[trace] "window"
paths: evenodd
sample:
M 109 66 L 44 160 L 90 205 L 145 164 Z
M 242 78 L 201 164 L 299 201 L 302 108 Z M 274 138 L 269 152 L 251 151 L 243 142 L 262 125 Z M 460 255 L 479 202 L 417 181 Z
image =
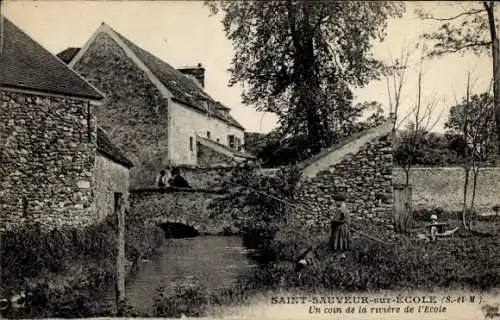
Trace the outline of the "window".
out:
M 189 147 L 190 151 L 193 151 L 194 149 L 194 139 L 193 137 L 189 137 Z
M 235 147 L 235 136 L 233 135 L 228 135 L 228 141 L 229 147 L 234 149 Z
M 207 131 L 207 138 L 210 139 L 211 138 L 211 134 L 210 131 Z

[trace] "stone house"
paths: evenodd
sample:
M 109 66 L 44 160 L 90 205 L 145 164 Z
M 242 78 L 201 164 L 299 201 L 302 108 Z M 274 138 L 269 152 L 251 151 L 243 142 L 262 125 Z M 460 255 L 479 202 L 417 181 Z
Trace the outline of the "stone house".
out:
M 218 165 L 222 163 L 229 164 L 248 158 L 243 149 L 245 129 L 230 115 L 230 109 L 214 99 L 204 91 L 205 81 L 205 70 L 202 65 L 177 69 L 136 45 L 103 22 L 81 49 L 71 47 L 57 55 L 107 96 L 104 106 L 97 111 L 97 118 L 102 126 L 126 153 L 136 166 L 131 173 L 133 186 L 153 184 L 157 173 L 167 165 L 182 166 Z
M 391 231 L 392 225 L 392 175 L 393 165 L 392 156 L 393 118 L 376 127 L 355 134 L 335 145 L 306 160 L 298 165 L 302 173 L 300 182 L 297 191 L 297 201 L 310 210 L 296 215 L 290 222 L 306 227 L 313 228 L 328 226 L 334 212 L 334 193 L 341 191 L 345 192 L 347 196 L 346 202 L 351 211 L 353 225 L 359 230 L 365 231 L 369 234 L 378 234 L 382 231 Z
M 37 222 L 48 228 L 67 226 L 84 226 L 92 224 L 114 211 L 115 200 L 122 196 L 127 202 L 129 179 L 128 171 L 133 165 L 111 142 L 102 129 L 98 128 L 94 109 L 99 108 L 104 96 L 88 82 L 40 45 L 6 18 L 2 17 L 1 29 L 0 76 L 1 107 L 0 112 L 0 184 L 0 212 L 0 228 L 7 229 L 19 224 Z

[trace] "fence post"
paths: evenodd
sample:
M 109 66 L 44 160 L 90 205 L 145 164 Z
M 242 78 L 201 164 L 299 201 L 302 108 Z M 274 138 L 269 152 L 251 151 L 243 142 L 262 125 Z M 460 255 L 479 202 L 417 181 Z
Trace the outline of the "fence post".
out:
M 413 222 L 412 215 L 412 186 L 404 184 L 394 184 L 393 187 L 394 192 L 393 211 L 393 217 L 394 227 L 396 232 L 405 233 L 409 231 L 412 226 Z
M 121 304 L 125 299 L 125 211 L 123 193 L 115 193 L 115 208 L 117 220 L 117 245 L 116 276 L 116 309 L 118 314 L 120 314 Z

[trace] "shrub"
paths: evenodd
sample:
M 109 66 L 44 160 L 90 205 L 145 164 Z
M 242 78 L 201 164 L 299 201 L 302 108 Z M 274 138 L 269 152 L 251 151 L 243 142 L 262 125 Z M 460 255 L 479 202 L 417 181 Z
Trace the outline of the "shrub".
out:
M 114 279 L 116 252 L 116 218 L 109 216 L 98 224 L 79 229 L 70 227 L 47 231 L 42 229 L 40 225 L 25 225 L 13 230 L 5 232 L 1 235 L 2 276 L 0 288 L 6 296 L 26 292 L 26 309 L 11 312 L 8 316 L 16 316 L 17 312 L 23 317 L 87 317 L 95 315 L 111 315 L 110 307 L 101 303 L 95 298 L 109 287 Z M 135 262 L 139 259 L 149 257 L 163 240 L 163 232 L 157 227 L 145 226 L 140 219 L 131 219 L 127 221 L 126 236 L 126 258 Z M 124 314 L 132 314 L 131 310 L 124 308 Z
M 208 304 L 208 300 L 206 290 L 202 287 L 195 286 L 191 287 L 175 287 L 173 295 L 166 295 L 166 288 L 160 288 L 158 297 L 155 299 L 154 306 L 154 317 L 181 317 L 182 315 L 190 317 L 201 317 L 205 315 Z
M 112 259 L 116 256 L 115 219 L 107 218 L 101 223 L 81 229 L 75 228 L 63 228 L 46 231 L 39 225 L 25 225 L 13 230 L 2 233 L 1 245 L 2 263 L 2 278 L 6 283 L 11 279 L 22 279 L 28 277 L 33 277 L 45 271 L 51 273 L 62 273 L 72 261 L 103 260 Z

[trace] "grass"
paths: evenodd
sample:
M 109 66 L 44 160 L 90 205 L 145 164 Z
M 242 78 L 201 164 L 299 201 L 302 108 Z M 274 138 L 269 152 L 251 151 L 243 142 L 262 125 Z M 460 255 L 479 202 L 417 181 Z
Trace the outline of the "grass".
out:
M 434 292 L 444 290 L 460 290 L 485 292 L 500 286 L 500 259 L 498 230 L 500 221 L 479 221 L 476 226 L 481 231 L 496 234 L 492 237 L 480 237 L 467 233 L 460 233 L 449 239 L 431 243 L 419 240 L 412 234 L 407 237 L 405 241 L 397 241 L 389 245 L 383 245 L 365 238 L 353 238 L 353 247 L 343 258 L 327 249 L 328 234 L 324 232 L 306 233 L 295 230 L 283 228 L 265 250 L 273 252 L 274 260 L 264 265 L 249 278 L 242 279 L 233 288 L 209 292 L 201 287 L 178 288 L 176 294 L 169 296 L 159 296 L 155 304 L 155 316 L 168 317 L 184 315 L 189 316 L 204 316 L 221 313 L 235 306 L 244 306 L 255 302 L 256 297 L 283 291 L 317 294 L 323 292 L 376 292 L 382 290 L 403 292 Z M 299 273 L 295 271 L 293 262 L 299 253 L 310 245 L 315 245 L 315 256 L 307 268 Z M 460 224 L 459 220 L 451 220 L 450 224 Z M 420 227 L 425 222 L 419 222 Z
M 99 224 L 81 229 L 73 228 L 56 229 L 48 232 L 35 225 L 27 225 L 2 234 L 1 248 L 2 264 L 0 290 L 0 297 L 9 297 L 22 293 L 26 295 L 25 308 L 18 309 L 8 308 L 2 311 L 3 316 L 15 318 L 46 317 L 84 317 L 108 315 L 112 314 L 111 306 L 100 303 L 100 299 L 113 283 L 115 275 L 116 243 L 116 219 L 109 217 Z M 150 256 L 154 250 L 163 240 L 163 231 L 154 227 L 145 227 L 140 219 L 135 219 L 133 214 L 128 221 L 126 233 L 126 258 L 132 262 Z

